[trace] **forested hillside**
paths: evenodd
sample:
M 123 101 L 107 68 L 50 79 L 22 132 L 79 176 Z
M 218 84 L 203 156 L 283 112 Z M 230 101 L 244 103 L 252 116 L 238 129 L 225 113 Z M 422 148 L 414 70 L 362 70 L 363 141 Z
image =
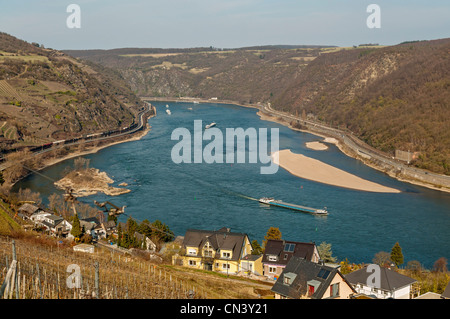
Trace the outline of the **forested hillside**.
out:
M 310 63 L 294 82 L 273 103 L 273 107 L 284 111 L 313 114 L 319 119 L 335 126 L 346 127 L 370 145 L 392 155 L 396 149 L 421 153 L 414 165 L 440 173 L 450 174 L 450 78 L 450 39 L 431 41 L 423 41 L 376 49 L 360 49 L 324 54 Z
M 36 43 L 31 44 L 4 33 L 0 33 L 0 146 L 1 150 L 15 149 L 29 145 L 40 145 L 48 142 L 121 127 L 130 125 L 134 121 L 136 110 L 142 107 L 142 103 L 130 89 L 118 72 L 89 63 L 81 62 L 59 51 L 44 48 Z
M 174 97 L 189 96 L 201 98 L 217 97 L 242 103 L 271 103 L 272 107 L 295 114 L 306 114 L 310 117 L 341 128 L 348 128 L 370 145 L 393 156 L 396 149 L 420 153 L 413 165 L 440 173 L 450 174 L 450 90 L 450 38 L 441 40 L 410 42 L 388 47 L 372 46 L 357 46 L 350 48 L 316 47 L 286 47 L 274 46 L 245 48 L 229 50 L 217 50 L 213 48 L 181 49 L 129 49 L 78 51 L 67 51 L 71 54 L 115 69 L 123 76 L 139 96 Z

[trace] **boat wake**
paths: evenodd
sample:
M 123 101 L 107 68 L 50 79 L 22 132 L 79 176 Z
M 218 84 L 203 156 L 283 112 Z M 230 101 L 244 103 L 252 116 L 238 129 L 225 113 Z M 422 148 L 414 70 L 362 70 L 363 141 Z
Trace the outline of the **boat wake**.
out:
M 183 172 L 182 174 L 180 171 L 180 174 L 184 175 L 190 179 L 209 188 L 213 188 L 227 194 L 234 196 L 240 197 L 246 199 L 255 201 L 259 201 L 259 199 L 233 191 L 225 187 L 218 186 L 217 184 L 214 184 L 194 177 L 187 174 Z

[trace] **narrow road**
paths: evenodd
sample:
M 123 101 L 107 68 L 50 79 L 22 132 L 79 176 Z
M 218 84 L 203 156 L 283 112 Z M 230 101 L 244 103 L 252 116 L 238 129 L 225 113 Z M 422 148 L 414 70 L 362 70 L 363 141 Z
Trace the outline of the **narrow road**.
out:
M 270 115 L 303 122 L 310 126 L 312 131 L 316 131 L 333 136 L 339 139 L 347 146 L 357 153 L 362 153 L 390 167 L 395 170 L 400 171 L 421 180 L 426 183 L 430 183 L 427 181 L 430 177 L 437 179 L 444 187 L 450 187 L 450 176 L 434 173 L 410 166 L 395 160 L 389 155 L 385 155 L 356 138 L 353 134 L 318 123 L 309 120 L 305 120 L 290 114 L 272 109 L 269 105 L 261 107 L 261 111 Z

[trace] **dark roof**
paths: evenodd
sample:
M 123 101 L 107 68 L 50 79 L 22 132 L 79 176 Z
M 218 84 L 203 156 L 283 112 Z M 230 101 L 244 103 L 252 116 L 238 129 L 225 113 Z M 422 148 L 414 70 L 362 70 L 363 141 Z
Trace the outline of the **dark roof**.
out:
M 279 240 L 269 239 L 266 244 L 263 258 L 262 262 L 281 264 L 282 265 L 286 265 L 289 261 L 292 256 L 301 257 L 307 260 L 311 261 L 314 253 L 315 247 L 315 243 L 297 242 L 293 241 Z M 273 255 L 279 257 L 277 262 L 270 261 L 268 258 L 269 255 Z M 284 249 L 288 249 L 287 251 Z
M 94 223 L 98 225 L 100 225 L 100 222 L 97 217 L 93 216 L 95 217 L 89 217 L 81 219 L 79 220 L 82 221 Z
M 147 238 L 145 235 L 138 232 L 135 232 L 134 235 L 138 240 L 143 241 Z
M 243 260 L 254 261 L 258 260 L 261 256 L 262 255 L 255 255 L 249 254 L 245 256 L 241 259 Z
M 241 254 L 241 251 L 244 245 L 245 239 L 248 235 L 241 233 L 230 232 L 227 228 L 224 227 L 216 231 L 189 229 L 186 232 L 183 242 L 183 246 L 191 246 L 200 248 L 204 246 L 208 241 L 215 251 L 220 249 L 227 250 L 232 250 L 232 255 L 231 260 L 238 260 Z
M 312 262 L 300 257 L 293 256 L 290 260 L 277 280 L 271 290 L 274 292 L 290 298 L 297 299 L 308 294 L 308 283 L 316 285 L 315 293 L 309 298 L 316 299 L 321 299 L 332 281 L 336 274 L 340 275 L 345 279 L 340 273 L 338 269 Z M 288 285 L 284 279 L 288 277 L 291 281 Z
M 111 220 L 107 221 L 104 223 L 103 224 L 106 229 L 107 227 L 107 229 L 116 227 L 116 222 L 114 220 Z
M 417 281 L 416 280 L 406 276 L 384 267 L 380 267 L 380 289 L 387 291 L 393 291 L 412 284 Z M 345 278 L 353 285 L 361 284 L 367 286 L 368 286 L 367 282 L 369 276 L 375 273 L 372 271 L 368 272 L 366 267 L 361 269 L 357 270 L 346 275 Z
M 63 219 L 63 217 L 51 214 L 47 216 L 44 217 L 55 221 L 62 221 Z
M 39 207 L 36 206 L 28 203 L 25 203 L 18 209 L 20 212 L 26 216 L 30 216 L 39 210 Z
M 446 287 L 444 291 L 441 296 L 444 298 L 450 298 L 450 282 L 449 282 Z

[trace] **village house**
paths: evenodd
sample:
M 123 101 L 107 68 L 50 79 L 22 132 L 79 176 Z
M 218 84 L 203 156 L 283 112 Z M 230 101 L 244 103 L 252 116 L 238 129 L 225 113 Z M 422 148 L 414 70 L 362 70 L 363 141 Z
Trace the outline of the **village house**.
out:
M 73 226 L 62 217 L 53 214 L 49 214 L 42 217 L 44 218 L 39 222 L 39 226 L 40 225 L 47 229 L 51 234 L 55 236 L 66 237 L 70 232 Z
M 255 274 L 261 267 L 258 263 L 259 259 L 246 256 L 251 255 L 252 249 L 250 241 L 247 234 L 231 232 L 230 229 L 224 227 L 215 231 L 190 229 L 186 231 L 182 245 L 182 250 L 179 256 L 177 253 L 173 258 L 173 264 L 181 265 L 198 269 L 223 272 L 229 274 L 236 274 L 242 271 L 250 271 L 250 266 Z
M 264 275 L 271 279 L 276 280 L 280 275 L 290 260 L 294 256 L 299 257 L 315 263 L 319 263 L 320 257 L 315 243 L 298 242 L 292 241 L 269 239 L 266 244 L 264 254 L 262 260 Z
M 93 239 L 104 238 L 106 237 L 106 233 L 103 228 L 101 223 L 98 219 L 97 217 L 88 217 L 86 218 L 80 219 L 80 226 L 84 229 L 85 233 L 91 235 Z
M 292 256 L 275 283 L 271 290 L 275 293 L 275 299 L 350 299 L 355 292 L 351 285 L 337 268 L 328 266 L 321 263 L 312 262 L 301 257 Z
M 258 275 L 263 275 L 263 271 L 262 260 L 263 255 L 258 255 L 248 254 L 241 259 L 241 271 L 247 272 L 248 273 L 252 273 Z
M 32 215 L 31 215 L 29 219 L 36 224 L 40 224 L 40 223 L 45 220 L 43 219 L 47 216 L 52 214 L 50 213 L 42 210 L 38 210 Z
M 380 275 L 378 283 L 374 284 L 372 280 L 368 280 L 371 274 L 373 278 L 374 270 L 368 271 L 367 267 L 349 273 L 345 277 L 359 295 L 360 294 L 379 299 L 412 299 L 418 292 L 417 281 L 409 277 L 400 274 L 393 270 L 383 267 L 379 267 L 379 275 Z
M 157 247 L 155 243 L 149 238 L 143 234 L 136 232 L 135 231 L 134 235 L 137 240 L 141 243 L 141 248 L 151 251 L 156 251 Z
M 110 220 L 101 224 L 101 226 L 103 229 L 103 231 L 105 238 L 111 235 L 114 235 L 117 230 L 116 226 L 116 222 L 114 220 Z
M 31 216 L 42 210 L 38 207 L 29 203 L 24 203 L 18 210 L 18 211 L 17 215 L 23 219 L 25 220 L 29 220 Z

